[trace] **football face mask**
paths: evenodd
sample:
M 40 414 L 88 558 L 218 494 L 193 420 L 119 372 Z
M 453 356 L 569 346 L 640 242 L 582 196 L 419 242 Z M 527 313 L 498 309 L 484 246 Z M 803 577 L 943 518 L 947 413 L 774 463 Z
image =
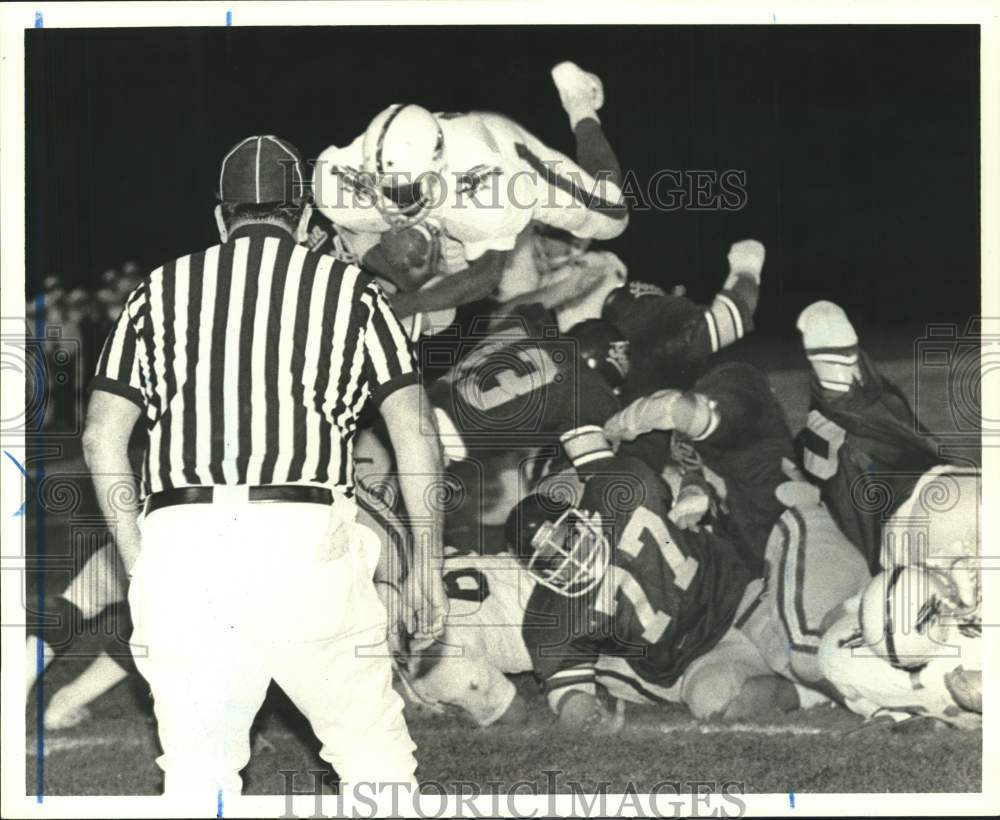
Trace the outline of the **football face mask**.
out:
M 526 569 L 538 583 L 566 597 L 580 597 L 593 589 L 602 581 L 610 559 L 610 547 L 601 527 L 600 516 L 595 513 L 591 519 L 575 508 L 569 508 L 556 521 L 543 523 L 536 532 L 532 540 L 532 554 Z

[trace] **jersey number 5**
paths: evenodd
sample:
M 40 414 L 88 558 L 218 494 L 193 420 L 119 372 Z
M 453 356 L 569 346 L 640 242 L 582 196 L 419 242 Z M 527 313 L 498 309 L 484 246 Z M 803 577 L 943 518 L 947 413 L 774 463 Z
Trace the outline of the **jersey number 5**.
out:
M 674 577 L 674 585 L 682 591 L 686 591 L 697 573 L 699 564 L 693 556 L 685 556 L 673 541 L 664 521 L 648 508 L 639 507 L 632 515 L 619 541 L 618 548 L 634 559 L 638 557 L 642 549 L 658 549 L 662 560 L 668 565 Z M 643 639 L 652 644 L 661 638 L 671 621 L 670 615 L 654 608 L 639 581 L 625 568 L 611 564 L 608 568 L 597 597 L 596 610 L 612 617 L 617 606 L 617 598 L 619 591 L 628 599 L 643 629 Z

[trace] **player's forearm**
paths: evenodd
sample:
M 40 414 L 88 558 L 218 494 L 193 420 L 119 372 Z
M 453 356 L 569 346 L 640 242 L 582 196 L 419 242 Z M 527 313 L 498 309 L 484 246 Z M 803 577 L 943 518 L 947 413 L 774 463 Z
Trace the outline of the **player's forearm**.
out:
M 613 440 L 630 440 L 655 430 L 675 430 L 695 439 L 702 439 L 709 435 L 717 423 L 712 406 L 707 398 L 697 393 L 684 393 L 674 390 L 661 390 L 637 400 L 610 419 L 605 426 L 605 433 Z
M 506 256 L 506 252 L 490 251 L 485 254 L 465 271 L 448 276 L 440 282 L 418 291 L 394 294 L 389 297 L 390 303 L 397 315 L 401 318 L 415 314 L 456 307 L 488 297 L 495 291 L 501 280 L 503 268 Z
M 600 286 L 604 281 L 603 277 L 590 271 L 578 270 L 551 284 L 517 296 L 510 300 L 501 307 L 508 308 L 524 304 L 537 303 L 548 309 L 557 308 L 575 299 L 582 298 Z

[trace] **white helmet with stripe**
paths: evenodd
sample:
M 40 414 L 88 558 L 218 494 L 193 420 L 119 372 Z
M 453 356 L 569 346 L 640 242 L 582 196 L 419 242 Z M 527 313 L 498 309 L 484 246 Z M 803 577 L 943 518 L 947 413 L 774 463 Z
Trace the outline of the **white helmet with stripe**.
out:
M 394 104 L 379 113 L 367 128 L 362 141 L 363 171 L 369 175 L 380 195 L 376 199 L 376 205 L 388 223 L 395 229 L 412 226 L 424 220 L 444 189 L 445 151 L 443 134 L 439 123 L 432 113 L 418 105 Z
M 859 615 L 865 643 L 878 655 L 884 657 L 896 668 L 917 669 L 935 658 L 951 655 L 952 631 L 963 612 L 958 591 L 946 572 L 920 564 L 895 567 L 880 573 L 871 580 L 862 595 Z

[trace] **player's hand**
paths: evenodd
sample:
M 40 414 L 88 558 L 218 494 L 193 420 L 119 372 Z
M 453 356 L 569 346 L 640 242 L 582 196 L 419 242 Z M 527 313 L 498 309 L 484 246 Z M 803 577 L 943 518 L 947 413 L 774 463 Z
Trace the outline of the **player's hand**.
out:
M 671 520 L 679 527 L 686 530 L 696 529 L 702 519 L 710 509 L 710 499 L 708 493 L 698 485 L 690 484 L 681 489 L 668 515 Z
M 944 676 L 945 685 L 954 700 L 961 708 L 971 712 L 982 714 L 982 675 L 981 670 L 966 670 L 960 665 Z
M 404 625 L 411 638 L 411 651 L 418 652 L 427 647 L 444 632 L 449 605 L 440 573 L 429 568 L 415 570 L 407 579 L 405 596 L 408 606 L 404 606 Z
M 607 711 L 597 697 L 582 691 L 575 691 L 566 695 L 559 708 L 559 725 L 562 729 L 572 732 L 603 736 L 614 734 L 621 730 L 624 724 L 624 709 L 620 708 L 613 714 Z

